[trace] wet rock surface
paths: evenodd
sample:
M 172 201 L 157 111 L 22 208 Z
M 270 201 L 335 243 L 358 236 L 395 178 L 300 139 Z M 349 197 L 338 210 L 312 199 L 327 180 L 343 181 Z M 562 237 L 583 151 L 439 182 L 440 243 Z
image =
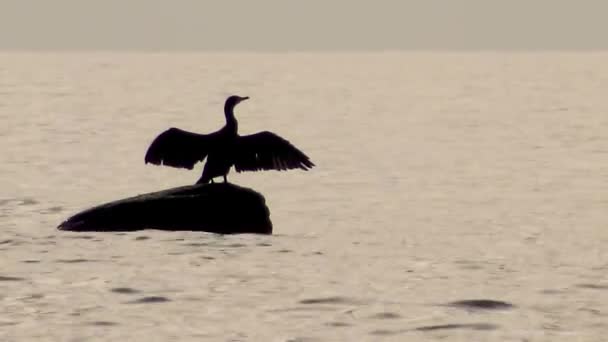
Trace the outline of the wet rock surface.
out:
M 60 230 L 83 232 L 96 231 L 135 231 L 145 229 L 152 229 L 172 231 L 200 231 L 224 234 L 253 233 L 260 234 L 272 234 L 272 224 L 269 217 L 269 211 L 261 194 L 253 190 L 228 183 L 186 186 L 145 194 L 100 205 L 84 211 L 71 217 L 59 225 Z

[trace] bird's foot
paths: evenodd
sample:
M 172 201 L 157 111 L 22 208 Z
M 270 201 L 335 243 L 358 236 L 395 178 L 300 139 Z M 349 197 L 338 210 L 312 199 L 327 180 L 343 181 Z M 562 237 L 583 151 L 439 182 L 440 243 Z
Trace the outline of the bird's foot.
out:
M 209 180 L 205 180 L 201 177 L 195 184 L 196 185 L 204 184 L 208 184 L 209 182 Z M 213 180 L 211 180 L 211 183 L 213 183 Z

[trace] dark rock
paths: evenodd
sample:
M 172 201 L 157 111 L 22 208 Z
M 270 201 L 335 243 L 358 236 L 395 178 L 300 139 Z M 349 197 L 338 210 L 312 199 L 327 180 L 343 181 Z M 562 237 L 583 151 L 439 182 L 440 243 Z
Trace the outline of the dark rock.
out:
M 83 232 L 98 231 L 133 231 L 145 229 L 153 229 L 173 231 L 200 231 L 224 234 L 253 233 L 262 234 L 272 234 L 272 224 L 269 217 L 270 213 L 266 206 L 264 197 L 253 190 L 227 183 L 215 183 L 180 187 L 137 196 L 104 204 L 84 211 L 73 216 L 59 225 L 60 230 Z

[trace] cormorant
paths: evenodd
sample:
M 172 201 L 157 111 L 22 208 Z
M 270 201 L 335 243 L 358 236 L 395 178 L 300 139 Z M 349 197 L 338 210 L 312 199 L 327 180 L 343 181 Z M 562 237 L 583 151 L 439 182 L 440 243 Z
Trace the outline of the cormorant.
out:
M 234 164 L 236 172 L 250 171 L 299 169 L 307 170 L 315 166 L 306 155 L 286 140 L 271 132 L 265 131 L 250 135 L 238 136 L 238 124 L 233 112 L 235 105 L 250 98 L 233 95 L 227 98 L 224 108 L 226 120 L 226 125 L 218 131 L 208 134 L 200 134 L 189 132 L 176 128 L 170 128 L 156 137 L 149 147 L 145 156 L 145 163 L 191 169 L 198 162 L 207 159 L 202 175 L 196 184 L 212 182 L 214 177 L 223 176 L 225 183 L 230 169 Z

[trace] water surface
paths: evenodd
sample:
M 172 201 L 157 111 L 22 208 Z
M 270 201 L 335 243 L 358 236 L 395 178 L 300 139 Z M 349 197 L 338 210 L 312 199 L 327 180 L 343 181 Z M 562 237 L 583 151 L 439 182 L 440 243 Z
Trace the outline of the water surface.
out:
M 376 340 L 548 341 L 601 340 L 608 334 L 608 100 L 608 59 L 606 53 L 487 53 L 274 54 L 0 53 L 0 254 L 0 339 L 9 341 L 41 339 L 62 341 L 123 340 L 299 341 Z M 56 225 L 75 212 L 103 202 L 195 182 L 202 168 L 192 171 L 144 165 L 142 156 L 155 135 L 171 126 L 201 132 L 212 131 L 223 125 L 223 98 L 234 93 L 252 97 L 236 108 L 242 134 L 271 129 L 304 150 L 319 167 L 310 172 L 229 174 L 229 180 L 265 194 L 276 234 L 272 236 L 220 236 L 204 233 L 144 231 L 125 234 L 80 234 L 55 231 Z

